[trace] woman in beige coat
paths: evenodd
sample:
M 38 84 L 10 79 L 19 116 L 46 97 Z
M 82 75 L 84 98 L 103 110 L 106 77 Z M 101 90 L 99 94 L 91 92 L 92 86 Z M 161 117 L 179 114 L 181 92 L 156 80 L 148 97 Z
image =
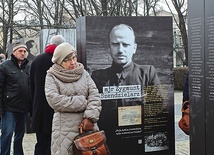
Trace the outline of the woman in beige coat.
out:
M 101 102 L 99 94 L 96 86 L 94 82 L 88 73 L 84 68 L 82 64 L 77 62 L 76 53 L 74 48 L 68 43 L 63 43 L 56 47 L 53 56 L 52 61 L 54 64 L 47 72 L 45 86 L 45 92 L 48 103 L 53 108 L 55 112 L 53 118 L 52 130 L 51 153 L 53 155 L 72 155 L 73 153 L 68 151 L 68 149 L 71 144 L 74 137 L 78 135 L 80 126 L 85 130 L 99 130 L 96 122 L 98 121 L 100 115 L 101 109 Z

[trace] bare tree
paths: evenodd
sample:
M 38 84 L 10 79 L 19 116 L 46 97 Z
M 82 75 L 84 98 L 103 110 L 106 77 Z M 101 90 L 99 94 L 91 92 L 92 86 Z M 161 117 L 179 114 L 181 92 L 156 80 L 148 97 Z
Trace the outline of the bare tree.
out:
M 183 46 L 184 51 L 185 55 L 185 61 L 184 59 L 183 61 L 181 56 L 181 59 L 183 62 L 184 65 L 188 65 L 188 43 L 187 28 L 186 30 L 187 26 L 187 8 L 186 3 L 187 5 L 187 0 L 171 0 L 172 3 L 178 15 L 178 20 L 177 20 L 172 12 L 168 3 L 167 0 L 165 0 L 166 3 L 171 12 L 175 22 L 176 22 L 177 27 L 178 27 L 181 34 L 181 35 Z
M 7 2 L 6 0 L 2 0 L 1 3 L 0 8 L 1 6 L 2 12 L 2 17 L 1 15 L 0 20 L 2 23 L 2 45 L 3 53 L 7 52 L 3 50 L 7 48 L 7 44 L 9 36 L 8 35 L 10 30 L 10 26 L 11 28 L 13 24 L 11 26 L 11 22 L 13 18 L 13 14 L 10 13 L 13 12 L 13 6 L 12 8 L 13 4 L 12 6 L 13 1 Z
M 116 0 L 118 1 L 112 0 L 96 0 L 98 1 L 90 0 L 84 0 L 80 1 L 76 0 L 67 0 L 68 3 L 72 5 L 74 12 L 75 15 L 79 17 L 82 16 L 101 16 L 99 15 L 106 16 L 129 16 L 150 15 L 152 12 L 154 15 L 153 11 L 156 11 L 157 3 L 161 0 Z M 147 6 L 145 8 L 147 9 L 146 13 L 143 14 L 141 13 L 144 8 L 143 6 Z
M 12 42 L 14 38 L 31 37 L 36 36 L 43 29 L 48 28 L 54 28 L 58 29 L 67 28 L 75 28 L 76 18 L 83 16 L 142 16 L 157 15 L 155 13 L 158 9 L 158 4 L 160 0 L 104 0 L 56 0 L 1 0 L 0 8 L 2 8 L 2 16 L 0 16 L 0 23 L 2 23 L 3 41 L 3 49 L 6 49 L 8 42 Z M 14 20 L 14 16 L 18 14 L 22 14 L 21 19 L 19 20 Z
M 149 16 L 152 12 L 155 16 L 156 14 L 156 8 L 159 1 L 160 3 L 160 0 L 144 0 L 144 16 Z
M 4 1 L 6 0 L 2 0 L 1 3 L 0 8 L 1 6 L 2 12 L 2 16 L 0 18 L 1 24 L 2 22 L 2 39 L 3 39 L 1 43 L 2 43 L 3 46 L 1 47 L 2 51 L 3 52 L 5 53 L 5 51 L 2 50 L 5 49 L 6 49 L 7 43 L 6 45 L 8 37 L 7 36 L 9 29 L 9 27 L 8 20 L 6 20 L 8 15 L 8 11 L 6 11 L 6 7 L 8 7 L 6 2 Z

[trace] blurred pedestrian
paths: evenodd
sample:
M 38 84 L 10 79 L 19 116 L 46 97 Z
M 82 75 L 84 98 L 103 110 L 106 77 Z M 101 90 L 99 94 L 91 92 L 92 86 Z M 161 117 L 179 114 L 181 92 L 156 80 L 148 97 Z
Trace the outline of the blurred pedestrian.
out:
M 26 58 L 27 48 L 25 44 L 21 42 L 17 42 L 13 44 L 13 51 L 11 55 L 11 58 L 1 63 L 0 68 L 0 114 L 2 117 L 1 142 L 1 155 L 10 155 L 11 141 L 14 133 L 13 151 L 13 155 L 23 155 L 23 149 L 22 145 L 25 129 L 26 117 L 30 109 L 30 82 L 29 78 L 30 72 L 30 67 Z
M 32 108 L 32 127 L 36 134 L 37 144 L 36 142 L 35 148 L 34 155 L 51 155 L 50 147 L 51 141 L 51 133 L 53 114 L 54 112 L 47 102 L 45 95 L 44 89 L 46 72 L 53 64 L 51 60 L 55 49 L 57 46 L 65 41 L 64 37 L 61 35 L 54 35 L 50 40 L 50 44 L 46 46 L 45 51 L 45 52 L 37 56 L 33 61 L 31 65 L 30 75 L 31 85 Z
M 184 82 L 183 96 L 183 101 L 182 99 L 183 103 L 188 100 L 189 100 L 189 69 L 186 74 L 185 83 Z
M 4 53 L 0 53 L 0 63 L 2 63 L 5 59 L 6 61 L 6 57 Z
M 1 53 L 0 56 L 0 65 L 6 58 L 5 54 Z M 0 118 L 0 130 L 1 128 L 1 116 Z

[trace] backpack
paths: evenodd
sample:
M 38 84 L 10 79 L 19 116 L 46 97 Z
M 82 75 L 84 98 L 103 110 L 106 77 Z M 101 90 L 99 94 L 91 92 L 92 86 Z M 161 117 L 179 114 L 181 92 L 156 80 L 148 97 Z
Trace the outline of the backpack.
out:
M 182 117 L 178 123 L 179 126 L 182 131 L 187 135 L 189 135 L 190 129 L 190 115 L 189 104 L 189 100 L 185 101 L 182 105 L 181 111 L 182 113 Z

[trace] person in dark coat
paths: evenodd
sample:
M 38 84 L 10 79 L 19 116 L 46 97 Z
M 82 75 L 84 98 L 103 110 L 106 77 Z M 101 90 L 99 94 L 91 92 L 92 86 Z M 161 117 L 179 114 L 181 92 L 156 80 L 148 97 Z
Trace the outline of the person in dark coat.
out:
M 189 69 L 186 74 L 186 76 L 183 90 L 183 103 L 188 100 L 189 100 Z
M 50 149 L 51 139 L 53 113 L 54 113 L 53 109 L 51 108 L 47 102 L 45 95 L 44 88 L 45 82 L 46 72 L 53 64 L 51 60 L 55 49 L 57 46 L 65 41 L 64 37 L 61 35 L 55 35 L 50 39 L 50 44 L 46 46 L 45 51 L 45 52 L 37 56 L 33 61 L 31 65 L 30 75 L 31 85 L 32 110 L 32 127 L 36 134 L 37 142 L 35 146 L 35 148 L 34 155 L 51 155 Z
M 23 149 L 22 144 L 25 131 L 26 116 L 30 110 L 31 101 L 29 92 L 30 86 L 30 66 L 28 60 L 25 58 L 27 53 L 27 48 L 25 44 L 21 42 L 17 42 L 13 44 L 13 51 L 11 55 L 10 59 L 3 61 L 0 65 L 0 106 L 1 126 L 1 136 L 0 140 L 1 148 L 1 155 L 9 155 L 11 147 L 12 137 L 14 134 L 13 149 L 13 155 L 23 155 Z

